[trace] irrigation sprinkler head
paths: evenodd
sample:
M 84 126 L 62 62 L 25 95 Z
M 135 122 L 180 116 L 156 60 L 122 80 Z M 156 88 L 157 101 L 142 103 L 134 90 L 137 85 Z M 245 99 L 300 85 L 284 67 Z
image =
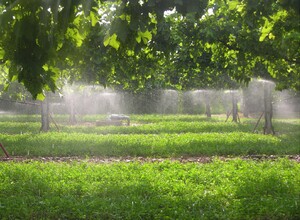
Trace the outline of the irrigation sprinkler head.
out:
M 127 124 L 125 125 L 129 126 L 130 124 L 130 117 L 126 115 L 121 114 L 119 115 L 111 115 L 111 121 L 113 116 L 115 118 L 119 121 L 126 121 Z

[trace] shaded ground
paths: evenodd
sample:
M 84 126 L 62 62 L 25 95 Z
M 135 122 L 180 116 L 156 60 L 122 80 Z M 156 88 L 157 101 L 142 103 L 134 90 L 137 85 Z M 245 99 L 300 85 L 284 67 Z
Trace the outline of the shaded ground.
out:
M 189 163 L 187 162 L 196 163 L 208 163 L 213 161 L 213 159 L 218 159 L 224 161 L 235 159 L 239 158 L 245 160 L 255 160 L 259 161 L 264 160 L 275 160 L 281 158 L 287 158 L 294 161 L 300 163 L 300 155 L 287 155 L 283 156 L 267 155 L 247 155 L 249 156 L 233 157 L 221 157 L 223 156 L 211 157 L 204 156 L 196 157 L 191 157 L 169 158 L 161 158 L 139 157 L 90 157 L 85 158 L 81 157 L 32 157 L 34 158 L 26 157 L 9 157 L 11 158 L 4 157 L 0 157 L 0 162 L 10 161 L 19 162 L 29 162 L 33 161 L 50 162 L 81 162 L 104 163 L 129 162 L 162 162 L 167 160 L 174 161 L 178 161 L 182 163 Z

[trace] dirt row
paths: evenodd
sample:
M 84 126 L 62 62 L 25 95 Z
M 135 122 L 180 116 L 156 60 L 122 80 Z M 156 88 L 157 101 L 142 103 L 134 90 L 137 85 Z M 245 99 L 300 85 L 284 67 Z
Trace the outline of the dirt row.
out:
M 167 158 L 162 158 L 140 157 L 92 157 L 88 158 L 78 157 L 18 157 L 0 157 L 0 162 L 7 162 L 11 161 L 16 162 L 31 162 L 35 161 L 46 162 L 83 162 L 100 163 L 104 163 L 131 162 L 142 162 L 140 163 L 149 162 L 162 162 L 167 160 L 172 161 L 177 161 L 183 163 L 207 163 L 211 162 L 215 159 L 220 159 L 218 160 L 226 161 L 239 158 L 245 160 L 253 160 L 257 161 L 270 160 L 275 160 L 281 158 L 287 158 L 290 160 L 300 163 L 300 155 L 287 155 L 283 156 L 267 155 L 247 155 L 249 156 L 233 157 L 216 156 L 210 157 L 206 156 L 194 157 L 189 157 Z

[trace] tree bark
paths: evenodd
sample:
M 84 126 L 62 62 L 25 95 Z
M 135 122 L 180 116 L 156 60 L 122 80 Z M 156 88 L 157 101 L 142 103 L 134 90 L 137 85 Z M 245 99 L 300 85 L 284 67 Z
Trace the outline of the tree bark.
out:
M 44 100 L 44 101 L 41 102 L 41 121 L 42 125 L 40 131 L 46 132 L 49 131 L 50 127 L 50 123 L 49 110 L 49 102 L 47 96 L 46 96 Z
M 272 103 L 272 86 L 271 84 L 267 82 L 268 83 L 264 83 L 264 105 L 265 119 L 264 130 L 264 134 L 275 134 L 274 129 L 272 123 L 273 112 Z
M 232 96 L 232 108 L 233 106 L 232 111 L 232 118 L 233 116 L 232 121 L 234 122 L 238 122 L 238 110 L 237 99 L 233 91 Z

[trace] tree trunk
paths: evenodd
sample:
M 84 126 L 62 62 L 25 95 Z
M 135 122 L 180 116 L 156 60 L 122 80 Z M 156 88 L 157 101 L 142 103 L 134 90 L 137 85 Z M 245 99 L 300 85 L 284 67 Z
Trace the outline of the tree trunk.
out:
M 44 101 L 41 102 L 41 118 L 42 126 L 40 130 L 41 131 L 45 132 L 49 131 L 50 127 L 49 109 L 49 102 L 47 96 L 46 96 L 44 100 Z
M 264 105 L 265 119 L 264 130 L 264 134 L 275 134 L 274 129 L 272 123 L 273 110 L 272 107 L 272 85 L 269 83 L 264 83 Z
M 211 118 L 211 109 L 209 96 L 207 92 L 205 92 L 205 100 L 206 114 L 208 118 Z
M 238 122 L 238 110 L 237 99 L 234 93 L 232 93 L 232 108 L 233 106 L 232 111 L 232 117 L 233 117 L 232 121 L 234 122 Z

